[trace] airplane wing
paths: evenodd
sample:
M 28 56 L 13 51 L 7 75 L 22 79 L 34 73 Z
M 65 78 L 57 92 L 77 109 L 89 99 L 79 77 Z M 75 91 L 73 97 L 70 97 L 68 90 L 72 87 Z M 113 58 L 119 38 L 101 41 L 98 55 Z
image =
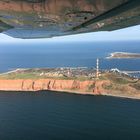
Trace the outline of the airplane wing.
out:
M 57 36 L 61 36 L 75 34 L 91 32 L 104 31 L 111 31 L 123 28 L 140 24 L 140 0 L 119 0 L 115 1 L 111 0 L 0 0 L 0 32 L 16 38 L 25 38 L 29 39 L 34 38 L 45 38 Z

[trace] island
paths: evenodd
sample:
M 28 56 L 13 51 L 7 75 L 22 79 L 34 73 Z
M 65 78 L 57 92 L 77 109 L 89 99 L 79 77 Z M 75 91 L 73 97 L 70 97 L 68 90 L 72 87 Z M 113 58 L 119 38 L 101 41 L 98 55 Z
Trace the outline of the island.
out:
M 113 52 L 115 53 L 111 53 L 109 57 L 106 58 L 109 59 L 134 59 L 135 58 L 140 59 L 140 53 L 135 53 L 121 52 Z
M 38 69 L 16 69 L 16 70 L 0 74 L 0 91 L 40 91 L 44 90 L 63 92 L 80 94 L 89 95 L 97 95 L 116 96 L 130 98 L 140 99 L 140 79 L 138 78 L 133 77 L 123 73 L 119 73 L 118 71 L 104 70 L 106 71 L 100 70 L 99 73 L 99 77 L 97 77 L 97 70 L 92 68 L 46 68 L 42 69 L 36 68 Z

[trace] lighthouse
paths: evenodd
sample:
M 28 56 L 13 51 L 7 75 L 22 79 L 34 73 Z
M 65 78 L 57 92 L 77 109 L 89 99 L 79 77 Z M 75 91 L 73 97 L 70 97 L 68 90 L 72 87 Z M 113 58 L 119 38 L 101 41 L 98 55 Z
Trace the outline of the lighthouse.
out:
M 96 79 L 99 79 L 99 59 L 97 57 L 96 64 Z

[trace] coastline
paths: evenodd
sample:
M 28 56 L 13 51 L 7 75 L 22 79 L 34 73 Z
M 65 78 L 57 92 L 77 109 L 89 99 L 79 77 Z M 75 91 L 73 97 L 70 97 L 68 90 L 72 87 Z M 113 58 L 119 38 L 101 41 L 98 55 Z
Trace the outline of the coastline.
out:
M 61 68 L 57 69 L 18 69 L 14 71 L 6 73 L 7 74 L 0 75 L 0 91 L 17 91 L 21 92 L 32 91 L 36 92 L 37 91 L 50 91 L 61 92 L 72 93 L 82 95 L 95 95 L 108 96 L 125 98 L 136 99 L 140 99 L 140 79 L 137 79 L 121 73 L 110 71 L 101 72 L 99 78 L 100 79 L 98 79 L 92 77 L 96 74 L 96 71 L 87 69 L 74 69 Z
M 122 52 L 112 52 L 114 53 L 110 53 L 108 57 L 105 58 L 107 59 L 140 59 L 140 53 L 136 53 Z
M 124 95 L 120 95 L 112 94 L 104 93 L 102 94 L 101 95 L 101 96 L 105 96 L 114 97 L 127 99 L 140 100 L 140 95 L 138 96 L 132 96 Z
M 47 90 L 50 91 L 54 91 L 61 94 L 61 92 L 68 94 L 66 93 L 71 93 L 77 95 L 75 94 L 80 95 L 85 95 L 98 96 L 105 96 L 114 97 L 127 99 L 131 99 L 140 100 L 140 95 L 138 96 L 133 96 L 123 95 L 117 94 L 119 95 L 115 94 L 104 93 L 98 94 L 94 94 L 91 92 L 80 92 L 72 91 L 68 90 L 70 91 L 66 90 Z
M 87 95 L 92 96 L 100 96 L 113 97 L 125 99 L 140 100 L 140 95 L 138 96 L 133 96 L 123 95 L 117 94 L 119 95 L 115 94 L 104 93 L 98 94 L 94 94 L 91 92 L 84 92 L 80 91 L 82 92 L 78 91 L 77 93 L 77 91 L 63 90 L 39 90 L 35 91 L 29 91 L 34 93 L 40 91 L 46 91 L 55 92 L 59 94 L 63 93 L 66 94 L 71 94 L 78 95 L 89 96 Z M 7 90 L 0 90 L 0 92 L 29 92 L 27 91 L 21 91 L 19 90 L 20 91 L 17 90 L 13 91 L 15 90 L 11 91 Z

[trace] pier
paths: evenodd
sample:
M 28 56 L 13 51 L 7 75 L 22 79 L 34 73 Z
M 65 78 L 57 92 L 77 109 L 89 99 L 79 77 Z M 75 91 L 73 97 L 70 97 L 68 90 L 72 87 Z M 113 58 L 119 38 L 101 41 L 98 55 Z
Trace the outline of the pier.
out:
M 121 71 L 119 72 L 130 74 L 140 73 L 140 71 Z

